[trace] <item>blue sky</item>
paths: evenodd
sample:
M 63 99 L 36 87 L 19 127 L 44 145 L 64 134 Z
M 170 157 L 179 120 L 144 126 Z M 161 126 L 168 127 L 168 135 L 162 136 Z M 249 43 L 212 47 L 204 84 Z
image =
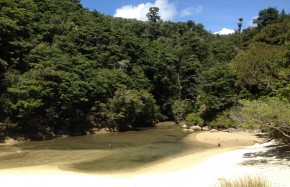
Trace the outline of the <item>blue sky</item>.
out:
M 206 29 L 214 33 L 222 30 L 223 29 L 231 29 L 229 30 L 237 29 L 238 18 L 243 17 L 244 21 L 243 27 L 251 26 L 252 20 L 255 16 L 257 16 L 260 10 L 270 7 L 276 7 L 280 12 L 283 8 L 288 14 L 290 11 L 290 0 L 113 0 L 109 1 L 99 0 L 80 0 L 84 7 L 93 10 L 95 9 L 100 12 L 109 15 L 119 17 L 135 18 L 141 20 L 146 20 L 146 14 L 150 6 L 158 6 L 160 9 L 160 14 L 161 18 L 175 22 L 193 20 L 197 23 L 202 23 Z

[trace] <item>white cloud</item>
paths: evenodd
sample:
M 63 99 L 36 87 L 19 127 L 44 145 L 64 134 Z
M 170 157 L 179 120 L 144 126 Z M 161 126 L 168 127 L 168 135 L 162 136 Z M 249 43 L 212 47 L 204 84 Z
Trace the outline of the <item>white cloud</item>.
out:
M 235 33 L 235 30 L 224 28 L 222 30 L 214 33 L 215 34 L 226 35 Z
M 203 9 L 203 6 L 200 5 L 196 7 L 190 7 L 183 10 L 182 11 L 180 16 L 183 17 L 187 17 L 195 14 L 199 14 L 202 13 Z
M 122 7 L 117 9 L 115 15 L 114 13 L 114 17 L 133 18 L 144 21 L 148 20 L 148 17 L 147 19 L 146 15 L 149 11 L 149 8 L 152 7 L 159 7 L 159 14 L 163 20 L 169 20 L 173 18 L 176 14 L 176 9 L 174 5 L 175 4 L 170 3 L 166 0 L 156 0 L 155 3 L 149 3 L 151 2 L 144 3 L 137 5 L 126 5 Z
M 254 24 L 253 21 L 253 20 L 258 18 L 260 16 L 255 16 L 251 18 L 252 19 L 248 21 L 246 27 L 256 27 L 257 25 L 258 24 Z

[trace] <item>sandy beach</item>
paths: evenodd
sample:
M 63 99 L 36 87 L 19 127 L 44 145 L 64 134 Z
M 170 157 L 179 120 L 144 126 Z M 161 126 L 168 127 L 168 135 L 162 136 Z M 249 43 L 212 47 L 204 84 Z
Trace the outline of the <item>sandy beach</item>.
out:
M 203 133 L 188 135 L 184 141 L 191 141 L 196 140 L 217 146 L 213 148 L 199 152 L 193 153 L 187 153 L 159 161 L 133 171 L 110 174 L 88 174 L 62 170 L 56 166 L 46 165 L 0 170 L 0 178 L 1 184 L 5 184 L 5 186 L 58 186 L 96 186 L 100 187 L 105 186 L 120 187 L 159 186 L 157 187 L 168 186 L 217 186 L 218 182 L 224 178 L 229 179 L 250 175 L 263 176 L 271 181 L 272 186 L 287 186 L 290 182 L 290 163 L 289 159 L 282 158 L 278 159 L 272 157 L 262 158 L 258 153 L 266 152 L 273 148 L 274 142 L 267 142 L 263 139 L 258 138 L 253 134 L 240 132 L 236 133 L 220 132 L 212 132 L 201 132 Z M 268 159 L 266 166 L 264 161 L 259 163 L 259 159 Z M 247 157 L 244 155 L 257 155 Z

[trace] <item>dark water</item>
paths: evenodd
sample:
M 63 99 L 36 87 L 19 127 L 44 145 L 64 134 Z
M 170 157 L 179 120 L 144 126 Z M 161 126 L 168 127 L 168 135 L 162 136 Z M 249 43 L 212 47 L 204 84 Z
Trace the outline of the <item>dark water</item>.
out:
M 0 154 L 0 169 L 21 167 L 43 165 L 43 164 L 56 165 L 63 169 L 74 170 L 85 172 L 111 172 L 130 169 L 142 166 L 167 157 L 174 157 L 183 152 L 188 151 L 201 151 L 210 147 L 204 144 L 192 141 L 184 141 L 184 139 L 189 133 L 170 123 L 164 123 L 158 127 L 151 129 L 142 129 L 138 131 L 133 131 L 121 133 L 115 133 L 91 135 L 75 137 L 60 138 L 52 141 L 30 142 L 26 142 L 12 146 L 0 146 Z M 106 147 L 110 144 L 111 148 Z

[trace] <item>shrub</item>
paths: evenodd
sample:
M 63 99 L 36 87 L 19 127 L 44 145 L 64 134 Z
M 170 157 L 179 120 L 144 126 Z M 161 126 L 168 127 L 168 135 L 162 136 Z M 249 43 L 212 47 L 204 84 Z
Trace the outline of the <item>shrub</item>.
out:
M 190 112 L 191 108 L 191 102 L 188 100 L 178 100 L 174 101 L 174 102 L 172 106 L 172 112 L 175 119 L 176 123 L 178 123 L 183 120 L 184 120 L 185 116 Z
M 221 128 L 225 128 L 234 127 L 236 126 L 236 122 L 230 118 L 230 111 L 226 111 L 216 117 L 210 124 L 211 126 Z
M 204 121 L 199 115 L 200 114 L 195 113 L 191 113 L 186 116 L 186 120 L 187 122 L 191 122 L 197 125 L 203 125 Z
M 241 106 L 239 110 L 237 110 L 231 114 L 232 119 L 244 127 L 251 128 L 258 128 L 268 132 L 269 136 L 272 138 L 281 140 L 286 143 L 290 141 L 290 104 L 287 99 L 282 99 L 275 97 L 266 97 L 260 99 L 251 101 L 247 100 L 241 100 L 240 102 Z
M 136 127 L 137 126 L 152 126 L 156 120 L 158 120 L 161 116 L 160 111 L 159 113 L 159 108 L 156 104 L 156 102 L 152 95 L 146 90 L 132 90 L 122 87 L 117 90 L 113 98 L 109 100 L 108 104 L 103 106 L 103 113 L 109 122 L 116 126 L 117 130 L 126 130 L 130 126 Z

